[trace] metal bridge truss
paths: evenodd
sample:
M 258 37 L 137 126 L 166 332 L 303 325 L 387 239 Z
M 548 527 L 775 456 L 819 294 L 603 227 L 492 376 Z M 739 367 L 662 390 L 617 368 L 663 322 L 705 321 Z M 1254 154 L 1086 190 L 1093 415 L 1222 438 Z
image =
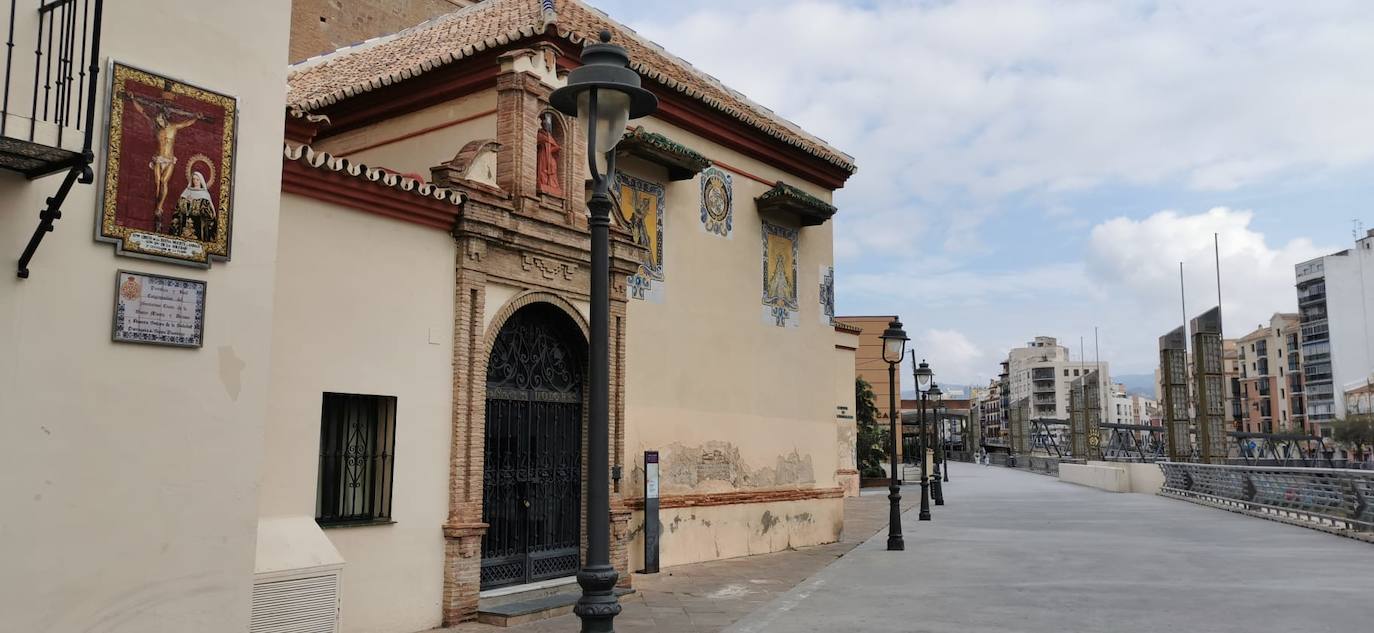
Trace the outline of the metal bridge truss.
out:
M 1061 458 L 1066 457 L 1055 438 L 1055 434 L 1051 432 L 1050 427 L 1066 427 L 1070 425 L 1067 421 L 1055 419 L 1030 419 L 1033 435 L 1032 448 L 1037 444 L 1042 447 L 1051 455 Z
M 1246 432 L 1231 432 L 1227 434 L 1234 439 L 1239 449 L 1240 456 L 1246 465 L 1296 466 L 1316 467 L 1321 465 L 1320 450 L 1314 450 L 1313 446 L 1322 447 L 1322 437 L 1300 434 L 1285 434 Z M 1327 466 L 1332 466 L 1328 455 Z
M 1100 423 L 1100 428 L 1110 431 L 1108 440 L 1103 448 L 1103 458 L 1109 461 L 1126 461 L 1153 462 L 1165 459 L 1167 444 L 1165 437 L 1166 429 L 1162 426 L 1104 423 Z

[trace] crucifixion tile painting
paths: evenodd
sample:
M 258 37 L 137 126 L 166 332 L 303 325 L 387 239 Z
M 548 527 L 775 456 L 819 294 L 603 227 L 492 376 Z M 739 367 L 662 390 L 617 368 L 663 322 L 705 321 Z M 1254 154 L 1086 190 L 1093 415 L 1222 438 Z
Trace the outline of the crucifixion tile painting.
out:
M 229 259 L 231 246 L 237 102 L 235 98 L 112 61 L 110 71 L 112 77 L 102 211 L 99 217 L 98 239 L 116 243 L 118 252 L 208 268 L 211 259 Z

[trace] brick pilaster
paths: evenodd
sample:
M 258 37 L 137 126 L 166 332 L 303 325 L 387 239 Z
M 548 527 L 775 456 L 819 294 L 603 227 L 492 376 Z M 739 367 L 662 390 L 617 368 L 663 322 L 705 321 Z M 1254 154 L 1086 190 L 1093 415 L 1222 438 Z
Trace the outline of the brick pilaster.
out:
M 481 541 L 487 525 L 479 523 L 463 525 L 448 525 L 444 527 L 445 543 L 444 588 L 442 600 L 443 626 L 453 626 L 476 618 L 480 591 Z

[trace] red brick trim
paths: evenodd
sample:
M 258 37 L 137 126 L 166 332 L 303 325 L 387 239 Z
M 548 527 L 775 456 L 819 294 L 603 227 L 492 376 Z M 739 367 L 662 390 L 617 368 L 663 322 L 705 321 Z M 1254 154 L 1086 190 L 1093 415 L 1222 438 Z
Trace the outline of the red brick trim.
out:
M 445 122 L 410 132 L 394 137 L 374 142 L 358 147 L 332 152 L 335 156 L 344 157 L 360 152 L 391 144 L 450 127 L 458 125 L 489 116 L 497 115 L 497 109 L 491 109 L 476 113 L 470 116 Z
M 660 508 L 704 507 L 782 502 L 838 498 L 842 498 L 844 493 L 842 487 L 828 488 L 797 489 L 785 490 L 750 490 L 721 493 L 693 494 L 668 496 L 660 498 Z M 641 497 L 626 499 L 626 505 L 635 510 L 642 510 L 644 506 L 644 499 Z
M 712 164 L 716 166 L 748 179 L 755 181 L 771 188 L 777 184 L 776 180 L 770 181 L 760 176 L 751 173 L 742 169 L 729 164 L 712 159 Z

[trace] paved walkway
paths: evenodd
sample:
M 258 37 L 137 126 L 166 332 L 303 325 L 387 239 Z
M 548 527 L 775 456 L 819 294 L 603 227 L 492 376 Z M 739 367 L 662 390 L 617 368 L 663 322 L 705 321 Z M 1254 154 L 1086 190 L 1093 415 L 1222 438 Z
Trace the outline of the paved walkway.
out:
M 622 597 L 623 612 L 615 621 L 617 633 L 715 633 L 779 597 L 882 530 L 884 535 L 888 517 L 887 489 L 866 489 L 862 497 L 845 499 L 845 526 L 840 542 L 782 552 L 671 567 L 656 575 L 635 575 L 635 593 Z M 573 614 L 506 628 L 470 623 L 436 633 L 497 633 L 503 631 L 519 633 L 566 633 L 579 631 L 579 621 Z M 916 486 L 904 487 L 903 508 L 910 508 L 917 500 Z
M 961 633 L 1158 632 L 1252 633 L 1290 631 L 1368 631 L 1374 621 L 1374 545 L 1341 537 L 1156 496 L 1104 492 L 1021 471 L 956 463 L 945 491 L 947 505 L 936 509 L 934 522 L 916 523 L 913 511 L 904 516 L 906 552 L 885 552 L 885 530 L 809 579 L 726 629 L 730 633 L 837 631 L 872 633 L 957 632 Z

